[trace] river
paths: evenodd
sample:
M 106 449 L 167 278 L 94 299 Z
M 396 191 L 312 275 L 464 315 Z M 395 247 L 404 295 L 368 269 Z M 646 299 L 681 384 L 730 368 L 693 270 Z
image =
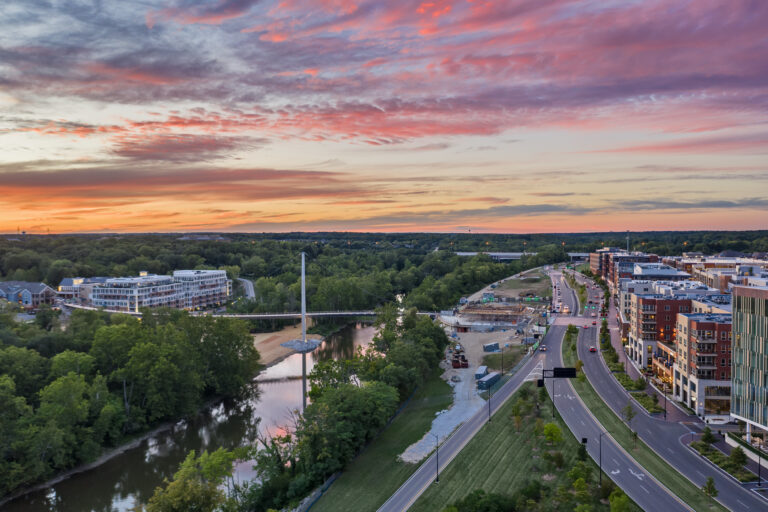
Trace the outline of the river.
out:
M 251 398 L 239 401 L 225 401 L 201 412 L 192 419 L 178 422 L 172 429 L 164 431 L 140 443 L 138 447 L 127 450 L 94 469 L 73 476 L 46 489 L 28 494 L 0 507 L 3 512 L 128 512 L 138 503 L 146 503 L 155 489 L 166 478 L 170 479 L 189 450 L 212 451 L 220 447 L 232 448 L 253 439 L 257 431 L 274 433 L 290 423 L 292 410 L 301 408 L 301 379 L 301 355 L 294 354 L 262 372 L 258 378 L 271 380 L 254 384 Z M 307 357 L 308 373 L 317 359 L 342 358 L 351 356 L 358 346 L 368 346 L 376 331 L 370 325 L 359 324 L 348 326 L 331 336 L 312 354 Z M 234 476 L 239 481 L 250 479 L 253 475 L 251 464 L 245 461 L 236 466 Z

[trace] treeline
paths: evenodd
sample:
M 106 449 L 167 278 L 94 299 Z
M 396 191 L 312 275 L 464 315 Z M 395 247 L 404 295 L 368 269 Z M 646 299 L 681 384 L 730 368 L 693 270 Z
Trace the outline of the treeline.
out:
M 340 233 L 240 234 L 224 234 L 222 240 L 191 240 L 178 234 L 6 236 L 0 238 L 0 280 L 43 281 L 54 287 L 66 276 L 112 276 L 133 275 L 142 270 L 164 275 L 177 269 L 220 268 L 228 270 L 232 278 L 238 275 L 272 278 L 286 286 L 296 284 L 300 270 L 296 253 L 306 251 L 317 266 L 309 274 L 357 276 L 388 270 L 401 271 L 420 266 L 435 249 L 449 253 L 456 251 L 483 251 L 542 252 L 556 246 L 568 252 L 590 252 L 604 245 L 626 247 L 626 233 L 607 233 L 506 235 L 490 234 L 408 234 Z M 630 233 L 630 248 L 664 255 L 678 255 L 685 251 L 700 251 L 708 255 L 731 249 L 747 253 L 768 252 L 768 231 L 689 231 L 685 232 L 650 232 Z M 404 273 L 398 281 L 391 281 L 396 292 L 408 291 L 422 282 L 417 275 Z
M 310 374 L 311 402 L 284 435 L 261 439 L 248 456 L 254 459 L 258 480 L 229 486 L 226 493 L 206 479 L 200 470 L 206 461 L 190 456 L 172 482 L 157 490 L 147 507 L 148 512 L 164 511 L 173 497 L 174 510 L 216 510 L 262 512 L 295 504 L 334 473 L 343 469 L 361 449 L 381 431 L 403 401 L 428 378 L 437 366 L 449 341 L 442 328 L 425 316 L 419 316 L 411 309 L 398 324 L 397 309 L 390 304 L 379 311 L 378 321 L 382 327 L 374 340 L 374 346 L 348 360 L 319 362 Z M 227 479 L 225 471 L 216 482 L 220 484 Z M 220 451 L 216 456 L 226 461 L 226 455 Z
M 91 311 L 73 311 L 66 330 L 59 329 L 57 313 L 45 309 L 32 324 L 15 323 L 13 314 L 5 309 L 0 316 L 0 498 L 17 488 L 43 480 L 56 472 L 96 459 L 105 447 L 117 446 L 128 437 L 164 420 L 176 419 L 194 413 L 211 396 L 235 397 L 243 393 L 257 369 L 259 357 L 245 323 L 228 319 L 189 316 L 186 312 L 171 310 L 145 311 L 141 320 L 125 315 L 108 315 Z

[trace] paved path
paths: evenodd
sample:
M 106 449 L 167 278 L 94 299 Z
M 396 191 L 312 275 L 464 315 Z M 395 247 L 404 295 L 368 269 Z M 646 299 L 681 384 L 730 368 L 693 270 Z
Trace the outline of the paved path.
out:
M 618 414 L 630 402 L 637 413 L 632 425 L 643 441 L 674 468 L 700 488 L 708 476 L 713 477 L 719 493 L 717 500 L 731 510 L 745 512 L 759 510 L 768 510 L 768 502 L 741 485 L 721 470 L 710 464 L 686 445 L 693 437 L 690 432 L 699 432 L 703 427 L 696 417 L 684 416 L 684 422 L 672 421 L 668 415 L 668 421 L 664 421 L 663 416 L 652 416 L 630 398 L 628 393 L 611 374 L 599 353 L 590 353 L 587 348 L 591 345 L 598 346 L 598 328 L 592 326 L 588 329 L 581 329 L 578 345 L 578 356 L 584 363 L 584 370 L 590 382 L 606 404 Z M 616 323 L 615 316 L 609 316 L 609 323 Z
M 382 512 L 401 512 L 409 509 L 418 498 L 435 479 L 436 461 L 434 452 L 413 474 L 377 511 Z M 439 446 L 439 452 L 440 472 L 446 467 L 489 419 L 489 409 L 486 405 L 466 422 L 459 427 L 455 433 Z M 491 397 L 490 404 L 491 417 L 522 384 L 530 372 L 543 361 L 545 355 L 537 352 Z

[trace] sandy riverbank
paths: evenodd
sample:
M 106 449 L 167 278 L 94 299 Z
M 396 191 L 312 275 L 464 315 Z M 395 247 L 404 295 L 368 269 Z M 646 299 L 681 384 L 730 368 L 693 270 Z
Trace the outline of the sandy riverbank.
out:
M 260 361 L 262 365 L 268 367 L 280 361 L 293 353 L 291 349 L 281 346 L 281 343 L 295 339 L 301 339 L 301 325 L 293 327 L 286 327 L 280 331 L 275 332 L 259 333 L 253 335 L 254 345 L 260 354 Z M 323 339 L 318 335 L 312 335 L 308 334 L 307 339 Z

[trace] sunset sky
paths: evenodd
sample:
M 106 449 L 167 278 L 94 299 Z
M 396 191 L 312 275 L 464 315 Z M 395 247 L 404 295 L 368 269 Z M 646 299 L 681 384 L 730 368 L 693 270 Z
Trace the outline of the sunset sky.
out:
M 686 229 L 768 229 L 768 1 L 508 0 L 415 0 L 170 0 L 1 0 L 0 17 L 0 232 L 213 231 L 422 231 L 527 232 Z

